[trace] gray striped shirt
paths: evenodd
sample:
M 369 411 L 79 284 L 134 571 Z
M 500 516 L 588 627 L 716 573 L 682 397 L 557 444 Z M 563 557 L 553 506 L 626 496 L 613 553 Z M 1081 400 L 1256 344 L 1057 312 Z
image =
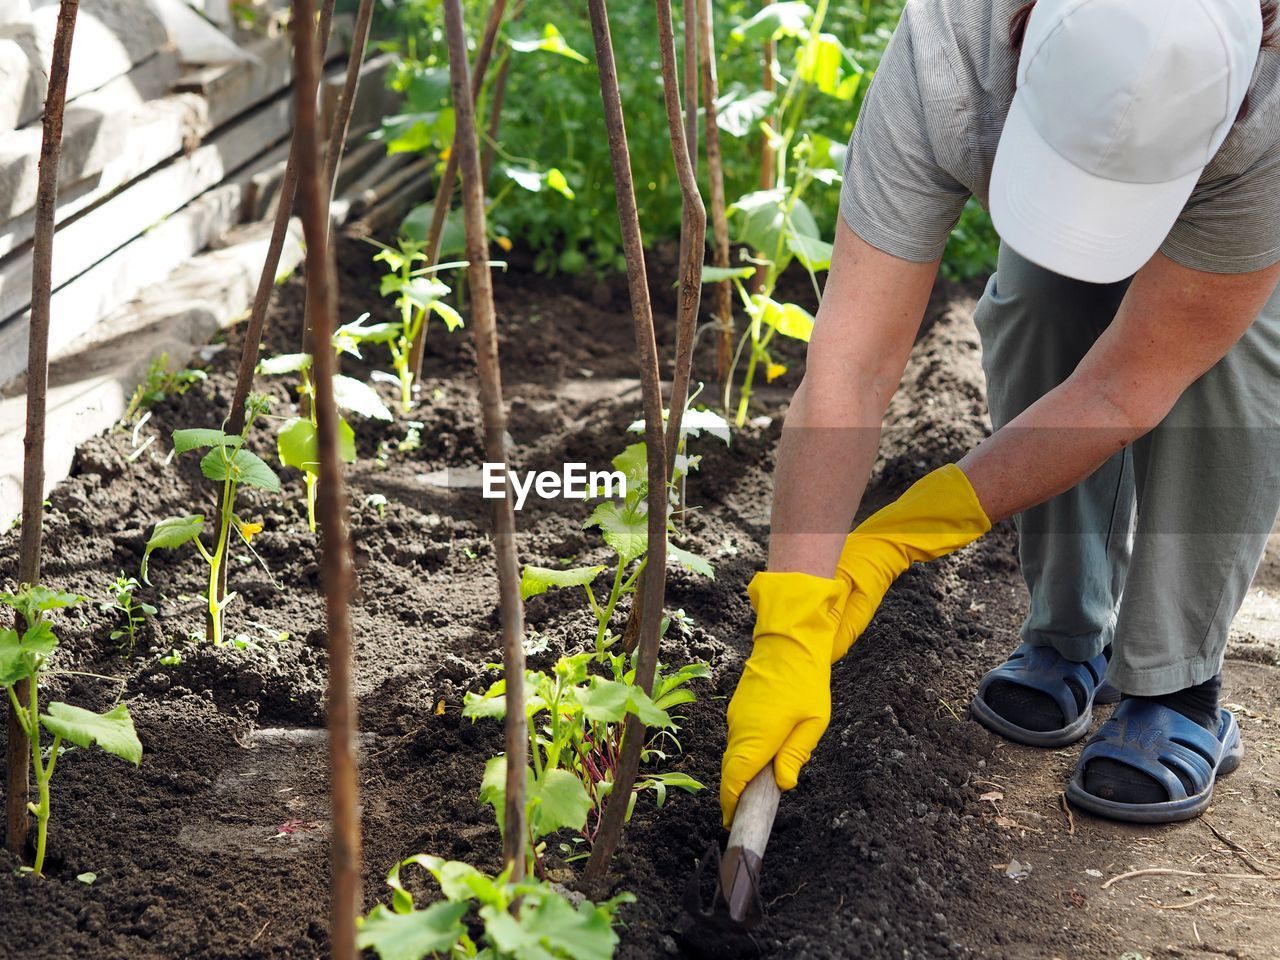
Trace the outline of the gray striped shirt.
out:
M 969 195 L 985 204 L 997 144 L 1014 93 L 1017 58 L 1008 41 L 1008 21 L 1021 0 L 909 0 L 861 109 L 846 158 L 840 210 L 847 225 L 865 241 L 889 254 L 924 263 L 940 255 Z M 1233 129 L 1210 163 L 1161 248 L 1174 261 L 1200 271 L 1241 274 L 1280 262 L 1280 52 L 1263 50 L 1249 92 L 1249 113 Z

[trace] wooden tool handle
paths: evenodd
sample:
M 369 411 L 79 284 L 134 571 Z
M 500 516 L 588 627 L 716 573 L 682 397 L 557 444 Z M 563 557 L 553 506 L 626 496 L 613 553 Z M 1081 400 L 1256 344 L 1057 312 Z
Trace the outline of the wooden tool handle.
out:
M 728 842 L 728 849 L 739 848 L 747 850 L 763 858 L 778 808 L 781 792 L 776 783 L 772 762 L 751 780 L 742 793 L 737 807 Z

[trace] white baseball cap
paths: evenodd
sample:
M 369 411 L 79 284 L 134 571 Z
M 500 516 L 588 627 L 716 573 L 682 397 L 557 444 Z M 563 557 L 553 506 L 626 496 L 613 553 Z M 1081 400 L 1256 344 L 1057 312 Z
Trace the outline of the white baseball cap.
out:
M 1098 283 L 1117 282 L 1135 273 L 1160 247 L 1183 209 L 1203 171 L 1226 138 L 1248 90 L 1259 52 L 1263 28 L 1259 0 L 1039 0 L 1029 17 L 1017 75 L 1017 87 L 995 156 L 989 196 L 990 211 L 1000 238 L 1025 258 L 1067 277 Z

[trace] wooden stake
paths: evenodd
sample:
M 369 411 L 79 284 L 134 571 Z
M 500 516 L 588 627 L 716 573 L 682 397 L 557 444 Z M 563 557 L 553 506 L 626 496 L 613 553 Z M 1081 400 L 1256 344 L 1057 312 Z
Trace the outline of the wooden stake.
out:
M 501 124 L 501 118 L 512 57 L 512 51 L 508 43 L 500 59 L 488 112 L 486 136 L 482 149 L 481 171 L 484 183 L 488 186 L 495 154 L 495 145 L 497 141 Z M 519 0 L 512 12 L 511 21 L 518 21 L 524 10 L 525 4 L 524 0 Z
M 455 139 L 442 172 L 434 203 L 432 220 L 429 227 L 425 251 L 427 266 L 438 265 L 445 223 L 450 210 L 458 173 L 457 140 L 457 128 L 455 122 Z M 493 0 L 483 37 L 478 47 L 476 62 L 472 71 L 470 84 L 472 109 L 478 100 L 495 46 L 500 25 L 506 8 L 507 0 Z M 426 326 L 425 322 L 411 346 L 409 365 L 415 383 L 420 380 L 425 349 Z
M 662 400 L 656 343 L 642 241 L 614 55 L 605 0 L 588 0 L 615 186 L 616 201 L 626 262 L 644 409 L 649 493 L 647 526 L 648 560 L 644 576 L 645 604 L 641 615 L 640 640 L 642 662 L 657 651 L 665 593 L 666 547 L 667 464 L 662 424 Z M 644 725 L 630 714 L 624 730 L 624 753 L 615 776 L 615 783 L 584 875 L 587 888 L 599 888 L 618 843 L 638 765 L 639 746 L 643 745 Z M 650 666 L 647 679 L 637 675 L 637 683 L 650 690 L 653 676 L 651 665 L 643 662 L 640 667 Z
M 506 415 L 503 403 L 494 300 L 488 252 L 484 188 L 481 171 L 461 0 L 444 0 L 444 14 L 449 53 L 452 94 L 456 120 L 454 148 L 461 174 L 468 278 L 472 309 L 471 324 L 477 360 L 487 462 L 506 464 Z M 504 488 L 504 496 L 494 501 L 493 511 L 506 687 L 505 735 L 506 783 L 504 818 L 504 860 L 516 882 L 524 876 L 526 843 L 525 798 L 528 736 L 524 705 L 523 615 L 515 541 L 515 523 L 512 503 Z
M 79 0 L 61 0 L 54 40 L 44 113 L 35 214 L 26 396 L 26 414 L 19 569 L 19 583 L 35 584 L 40 580 L 45 469 L 44 465 L 48 370 L 48 348 L 51 302 L 53 241 L 55 233 L 60 151 L 70 58 Z M 8 711 L 6 772 L 6 848 L 20 857 L 27 840 L 30 746 L 10 703 Z M 19 702 L 28 702 L 28 681 L 14 687 Z M 19 622 L 16 629 L 23 630 L 26 624 Z
M 730 249 L 721 147 L 716 102 L 719 96 L 712 0 L 697 0 L 699 16 L 699 35 L 701 54 L 701 76 L 705 106 L 706 154 L 710 194 L 711 222 L 714 242 L 713 262 L 716 267 L 728 268 L 730 259 Z M 717 377 L 723 385 L 730 379 L 734 344 L 733 296 L 731 281 L 725 280 L 714 285 L 715 297 L 714 313 L 717 332 Z
M 768 135 L 762 132 L 760 148 L 760 177 L 759 186 L 762 191 L 774 188 L 774 175 L 775 157 Z M 762 79 L 762 89 L 771 92 L 776 91 L 776 83 L 774 75 L 774 64 L 776 53 L 776 42 L 770 38 L 763 44 L 762 51 L 763 70 Z M 765 279 L 763 270 L 759 270 L 747 281 L 748 289 L 753 293 L 761 291 Z M 763 0 L 763 6 L 771 5 L 775 0 Z M 756 251 L 756 258 L 760 259 L 764 255 Z
M 360 835 L 355 710 L 351 687 L 351 643 L 348 604 L 354 579 L 345 516 L 345 495 L 338 439 L 338 419 L 333 390 L 334 357 L 327 347 L 333 333 L 337 302 L 333 259 L 328 240 L 327 204 L 328 188 L 320 166 L 316 117 L 320 59 L 315 33 L 313 0 L 295 0 L 295 140 L 302 220 L 306 246 L 307 318 L 314 339 L 309 345 L 313 358 L 320 481 L 317 506 L 323 541 L 322 574 L 326 598 L 328 669 L 327 709 L 331 787 L 331 863 L 332 885 L 330 951 L 334 960 L 356 960 L 356 919 L 360 911 Z
M 298 181 L 298 138 L 296 126 L 279 190 L 272 231 L 259 280 L 244 333 L 244 341 L 233 395 L 225 429 L 227 433 L 238 434 L 243 430 L 245 419 L 245 406 L 258 362 L 260 345 L 284 244 L 292 217 Z M 323 0 L 320 12 L 318 30 L 320 51 L 327 49 L 335 0 Z M 227 564 L 219 571 L 218 598 L 224 600 L 226 593 Z M 212 617 L 206 617 L 206 638 L 211 644 L 213 639 Z M 216 519 L 215 529 L 221 529 L 220 511 Z

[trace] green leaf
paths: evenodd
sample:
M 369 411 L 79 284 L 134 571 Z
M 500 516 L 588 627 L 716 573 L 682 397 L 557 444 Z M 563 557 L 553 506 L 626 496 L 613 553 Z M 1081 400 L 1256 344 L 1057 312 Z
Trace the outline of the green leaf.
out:
M 235 435 L 228 435 L 223 430 L 203 428 L 173 430 L 172 437 L 175 453 L 180 454 L 199 448 L 223 446 L 229 444 L 239 443 L 241 438 Z
M 760 43 L 786 36 L 792 37 L 802 35 L 813 12 L 806 2 L 776 2 L 763 8 L 752 17 L 733 29 L 731 36 L 734 40 Z
M 473 719 L 483 718 L 494 719 L 500 719 L 505 716 L 506 708 L 506 695 L 488 693 L 481 695 L 469 691 L 464 694 L 462 716 Z
M 674 564 L 692 572 L 706 577 L 714 580 L 714 571 L 710 563 L 705 558 L 683 549 L 672 543 L 668 542 L 667 549 L 668 564 Z
M 312 357 L 306 353 L 281 354 L 262 360 L 258 366 L 258 373 L 265 375 L 281 375 L 301 372 L 310 368 L 312 363 Z
M 223 482 L 229 478 L 235 483 L 257 487 L 278 494 L 281 490 L 279 479 L 272 469 L 260 457 L 247 450 L 239 449 L 229 461 L 221 449 L 213 449 L 201 461 L 201 470 L 205 477 L 216 482 Z
M 283 465 L 318 475 L 319 460 L 317 428 L 309 419 L 291 418 L 282 426 L 277 436 L 277 449 Z M 355 438 L 354 431 L 348 422 L 340 418 L 338 423 L 340 455 L 344 462 L 351 463 L 356 461 Z
M 619 940 L 612 928 L 611 912 L 586 900 L 576 909 L 559 893 L 548 890 L 541 898 L 529 897 L 520 909 L 517 923 L 524 941 L 531 941 L 542 949 L 538 951 L 517 949 L 515 955 L 528 958 L 561 957 L 577 960 L 612 960 Z M 495 945 L 502 949 L 503 932 L 494 937 Z M 486 930 L 493 930 L 493 925 L 486 921 Z
M 583 784 L 574 774 L 562 769 L 550 769 L 530 784 L 528 802 L 531 808 L 531 823 L 535 836 L 544 836 L 563 828 L 582 830 L 593 804 Z
M 797 63 L 797 71 L 801 80 L 814 85 L 823 93 L 832 96 L 837 96 L 840 91 L 841 71 L 847 52 L 836 36 L 828 33 L 821 33 L 803 45 Z
M 776 329 L 782 335 L 806 342 L 810 339 L 815 321 L 814 317 L 798 305 L 789 303 L 783 304 L 762 295 L 754 295 L 753 300 L 758 308 L 760 321 Z
M 87 885 L 92 885 L 97 879 L 97 874 L 93 872 L 84 872 L 77 875 L 76 879 L 81 882 Z
M 552 189 L 559 193 L 567 199 L 571 200 L 575 199 L 575 193 L 569 185 L 566 177 L 560 169 L 553 167 L 548 170 L 547 175 L 547 185 Z
M 702 269 L 702 283 L 715 283 L 733 279 L 745 279 L 754 275 L 756 271 L 755 266 L 746 266 L 734 268 L 704 265 Z
M 627 479 L 629 485 L 647 482 L 647 450 L 644 442 L 638 442 L 627 446 L 622 453 L 615 456 L 611 462 L 614 468 L 622 472 Z
M 510 41 L 510 46 L 513 51 L 524 53 L 540 51 L 560 55 L 584 64 L 589 62 L 586 57 L 569 47 L 562 34 L 554 24 L 548 23 L 544 27 L 541 37 L 529 37 Z
M 774 265 L 779 273 L 785 268 L 790 250 L 783 241 L 784 232 L 821 239 L 820 231 L 812 212 L 802 199 L 796 199 L 791 203 L 790 212 L 786 212 L 787 194 L 779 188 L 752 192 L 741 197 L 729 208 L 736 231 L 735 241 L 749 246 L 770 258 L 780 255 L 781 261 Z
M 431 306 L 431 310 L 439 316 L 444 321 L 449 332 L 452 332 L 464 326 L 464 319 L 454 308 L 442 301 L 435 301 Z
M 658 707 L 642 689 L 625 682 L 607 680 L 600 677 L 592 677 L 586 686 L 574 689 L 573 697 L 580 704 L 587 719 L 599 723 L 617 723 L 624 719 L 626 714 L 633 713 L 648 726 L 672 727 L 672 721 L 665 711 Z
M 444 257 L 465 252 L 465 228 L 460 207 L 453 207 L 447 215 L 441 238 L 440 256 Z M 433 214 L 434 201 L 414 207 L 405 217 L 401 223 L 401 231 L 411 239 L 424 243 Z
M 470 904 L 464 901 L 459 903 L 439 902 L 422 909 L 403 914 L 394 913 L 381 905 L 377 906 L 361 921 L 357 935 L 357 946 L 362 950 L 372 950 L 382 960 L 421 960 L 431 955 L 449 952 L 466 933 L 466 928 L 461 921 L 470 908 Z
M 0 629 L 0 686 L 8 687 L 35 674 L 37 665 L 35 658 L 29 655 L 20 642 L 17 632 L 10 628 Z
M 373 389 L 368 384 L 351 377 L 338 375 L 333 378 L 334 401 L 337 407 L 375 420 L 392 421 L 392 414 Z
M 562 569 L 553 569 L 527 565 L 522 569 L 521 586 L 521 597 L 525 600 L 541 594 L 554 587 L 559 588 L 590 585 L 605 568 L 603 565 Z
M 830 269 L 833 245 L 818 238 L 798 233 L 788 225 L 786 232 L 786 243 L 789 249 L 809 271 L 815 272 Z
M 189 515 L 184 517 L 170 517 L 156 523 L 151 536 L 147 543 L 141 568 L 142 579 L 149 583 L 147 572 L 150 553 L 157 549 L 173 549 L 197 539 L 203 531 L 204 515 Z
M 748 92 L 741 84 L 734 84 L 732 88 L 716 99 L 716 121 L 718 128 L 732 136 L 740 138 L 748 136 L 755 132 L 757 123 L 767 116 L 776 100 L 776 92 L 769 90 L 753 90 Z
M 139 766 L 142 756 L 142 746 L 136 734 L 132 720 L 124 704 L 119 704 L 103 715 L 64 703 L 54 702 L 49 705 L 48 713 L 40 716 L 41 724 L 51 733 L 85 749 L 95 743 L 104 751 Z
M 627 507 L 620 508 L 615 501 L 606 501 L 599 504 L 588 519 L 582 524 L 584 528 L 599 527 L 606 542 L 619 556 L 620 562 L 626 565 L 642 556 L 647 549 L 647 514 L 641 510 Z

